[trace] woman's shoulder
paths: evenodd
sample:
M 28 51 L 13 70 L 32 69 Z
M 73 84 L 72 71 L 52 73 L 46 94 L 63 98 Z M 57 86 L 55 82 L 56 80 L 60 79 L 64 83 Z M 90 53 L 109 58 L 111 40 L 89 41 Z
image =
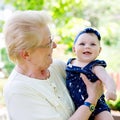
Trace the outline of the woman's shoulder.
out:
M 65 62 L 58 59 L 54 59 L 52 64 L 50 65 L 53 67 L 62 67 L 60 68 L 64 67 L 65 68 L 66 67 L 66 63 Z
M 51 69 L 57 72 L 65 72 L 66 67 L 66 63 L 65 62 L 58 59 L 53 60 L 53 63 L 51 64 L 50 69 Z

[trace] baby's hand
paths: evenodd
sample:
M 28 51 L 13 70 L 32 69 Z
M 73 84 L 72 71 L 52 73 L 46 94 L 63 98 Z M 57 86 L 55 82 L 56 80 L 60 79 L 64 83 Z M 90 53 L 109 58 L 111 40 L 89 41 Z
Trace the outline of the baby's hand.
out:
M 115 101 L 117 97 L 116 92 L 112 91 L 107 91 L 105 94 L 106 100 L 111 100 Z

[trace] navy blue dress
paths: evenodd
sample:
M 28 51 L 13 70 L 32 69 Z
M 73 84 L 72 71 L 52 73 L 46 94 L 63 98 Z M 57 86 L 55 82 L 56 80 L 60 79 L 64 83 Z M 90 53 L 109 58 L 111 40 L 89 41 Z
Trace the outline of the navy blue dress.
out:
M 66 79 L 66 85 L 71 96 L 75 105 L 76 110 L 79 106 L 83 105 L 84 102 L 88 96 L 85 83 L 83 81 L 81 77 L 80 78 L 80 73 L 82 73 L 86 75 L 88 79 L 92 82 L 94 82 L 98 80 L 98 77 L 92 72 L 92 68 L 97 65 L 102 65 L 100 66 L 106 67 L 106 65 L 105 61 L 101 60 L 95 60 L 91 62 L 83 68 L 76 66 L 75 66 L 71 64 L 72 60 L 75 60 L 75 58 L 71 58 L 73 59 L 69 59 L 67 64 L 66 71 L 67 74 Z M 89 119 L 90 120 L 94 120 L 95 115 L 96 115 L 101 112 L 104 111 L 110 111 L 110 110 L 105 101 L 104 96 L 103 94 L 98 101 L 96 106 L 95 111 L 94 111 Z

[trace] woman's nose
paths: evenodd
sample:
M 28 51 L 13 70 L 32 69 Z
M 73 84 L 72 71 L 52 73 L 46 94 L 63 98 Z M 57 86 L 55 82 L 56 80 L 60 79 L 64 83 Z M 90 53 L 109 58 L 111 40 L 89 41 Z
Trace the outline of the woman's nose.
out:
M 54 41 L 53 44 L 53 49 L 57 47 L 57 45 Z

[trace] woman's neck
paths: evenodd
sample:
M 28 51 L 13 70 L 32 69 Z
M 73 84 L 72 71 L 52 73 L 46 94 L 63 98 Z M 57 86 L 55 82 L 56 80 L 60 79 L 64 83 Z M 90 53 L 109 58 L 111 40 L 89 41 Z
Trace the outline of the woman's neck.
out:
M 16 70 L 20 73 L 29 77 L 38 79 L 45 80 L 49 78 L 50 76 L 50 71 L 47 69 L 41 69 L 43 70 L 39 69 L 28 69 L 27 67 L 18 65 L 16 66 Z

